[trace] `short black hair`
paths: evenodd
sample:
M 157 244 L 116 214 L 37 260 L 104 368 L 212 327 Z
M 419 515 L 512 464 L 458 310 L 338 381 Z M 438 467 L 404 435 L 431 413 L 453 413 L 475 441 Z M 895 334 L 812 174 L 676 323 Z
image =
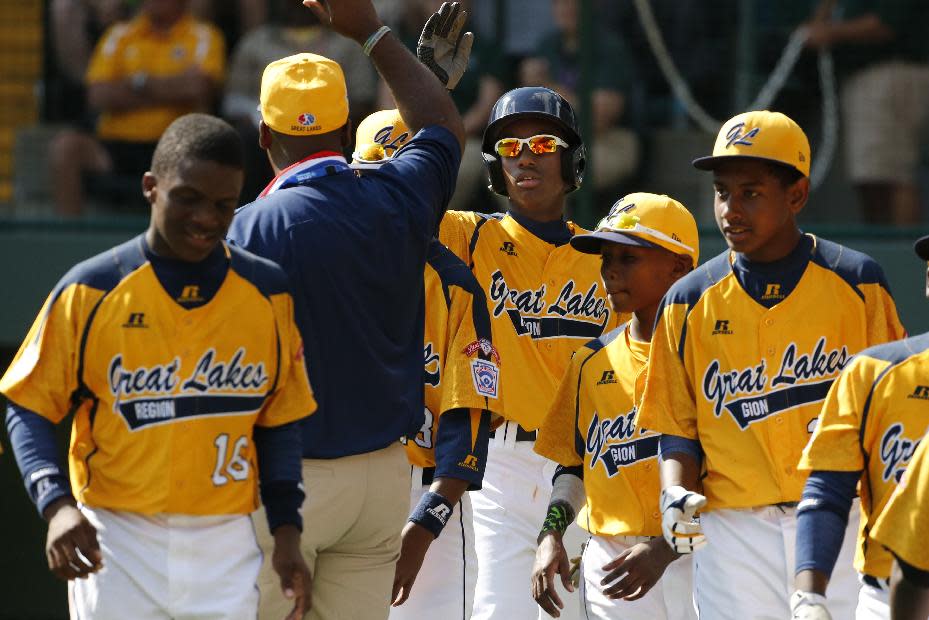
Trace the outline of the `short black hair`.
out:
M 207 114 L 193 113 L 179 117 L 169 125 L 160 138 L 153 154 L 151 165 L 152 172 L 158 176 L 175 171 L 180 162 L 188 158 L 214 162 L 223 165 L 244 170 L 245 165 L 244 148 L 241 138 L 236 130 L 222 119 Z
M 785 188 L 792 186 L 798 181 L 805 176 L 805 175 L 794 167 L 774 162 L 765 162 L 769 174 L 773 177 Z

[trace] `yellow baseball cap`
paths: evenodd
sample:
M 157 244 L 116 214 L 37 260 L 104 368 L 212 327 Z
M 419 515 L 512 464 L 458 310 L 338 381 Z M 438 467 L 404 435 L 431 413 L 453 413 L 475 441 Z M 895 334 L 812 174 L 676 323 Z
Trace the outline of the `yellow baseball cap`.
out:
M 810 172 L 810 145 L 806 135 L 797 123 L 784 114 L 765 110 L 748 112 L 737 115 L 724 123 L 716 139 L 712 156 L 697 158 L 692 163 L 697 169 L 712 170 L 722 161 L 728 158 L 747 158 L 764 160 L 792 167 L 808 177 Z
M 325 57 L 308 53 L 301 53 L 274 61 L 265 68 L 261 83 L 259 111 L 265 123 L 273 130 L 287 135 L 304 136 L 323 134 L 341 128 L 347 122 L 349 109 L 345 79 L 340 64 Z
M 642 247 L 660 247 L 675 253 L 689 256 L 695 268 L 699 257 L 699 239 L 697 227 L 694 217 L 681 203 L 668 196 L 648 193 L 633 193 L 623 197 L 613 205 L 608 215 L 601 220 L 593 233 L 574 236 L 570 242 L 575 249 L 584 253 L 599 254 L 603 241 Z
M 356 134 L 355 150 L 352 155 L 353 159 L 351 167 L 356 169 L 377 168 L 390 159 L 408 142 L 412 135 L 408 127 L 401 117 L 397 109 L 376 111 L 367 117 L 359 124 Z

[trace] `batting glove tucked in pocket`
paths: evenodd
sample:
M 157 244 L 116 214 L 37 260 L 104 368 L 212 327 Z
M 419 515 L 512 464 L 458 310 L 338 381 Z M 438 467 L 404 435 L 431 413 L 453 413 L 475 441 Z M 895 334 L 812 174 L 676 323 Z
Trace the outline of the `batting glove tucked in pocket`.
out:
M 688 554 L 706 545 L 706 539 L 699 521 L 694 519 L 694 514 L 705 505 L 707 501 L 705 497 L 697 493 L 689 491 L 681 486 L 673 486 L 662 490 L 660 504 L 662 515 L 662 528 L 664 537 L 673 550 L 680 554 Z

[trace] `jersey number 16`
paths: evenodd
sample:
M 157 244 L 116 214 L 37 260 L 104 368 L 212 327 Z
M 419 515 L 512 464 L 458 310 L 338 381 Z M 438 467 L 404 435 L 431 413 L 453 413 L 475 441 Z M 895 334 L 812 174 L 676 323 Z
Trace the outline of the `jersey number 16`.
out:
M 221 486 L 227 484 L 230 478 L 235 481 L 243 481 L 247 479 L 249 474 L 249 462 L 241 456 L 243 451 L 248 445 L 248 438 L 244 435 L 239 437 L 232 446 L 231 455 L 227 463 L 227 455 L 229 451 L 229 436 L 224 433 L 217 436 L 213 443 L 217 449 L 217 460 L 212 476 L 212 481 L 215 486 Z

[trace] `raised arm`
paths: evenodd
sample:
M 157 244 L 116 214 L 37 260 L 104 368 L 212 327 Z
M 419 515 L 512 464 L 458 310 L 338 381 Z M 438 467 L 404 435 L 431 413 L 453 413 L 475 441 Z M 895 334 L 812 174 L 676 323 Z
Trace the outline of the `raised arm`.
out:
M 435 125 L 446 127 L 457 138 L 460 145 L 464 144 L 464 131 L 462 121 L 456 107 L 444 86 L 391 32 L 383 36 L 368 50 L 377 70 L 389 87 L 402 117 L 413 132 L 426 126 Z M 304 0 L 304 4 L 316 13 L 321 22 L 340 34 L 354 40 L 362 46 L 384 26 L 370 0 Z

